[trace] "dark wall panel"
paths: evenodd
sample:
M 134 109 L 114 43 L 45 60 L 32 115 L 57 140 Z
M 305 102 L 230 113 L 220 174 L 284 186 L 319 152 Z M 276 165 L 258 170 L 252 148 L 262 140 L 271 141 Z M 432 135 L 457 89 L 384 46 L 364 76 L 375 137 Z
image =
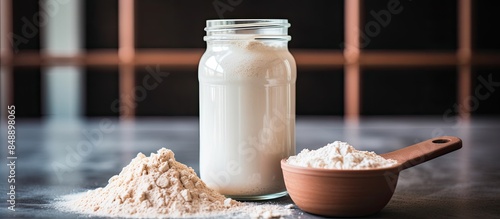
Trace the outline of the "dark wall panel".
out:
M 199 108 L 198 101 L 198 79 L 197 72 L 191 71 L 172 71 L 164 67 L 148 66 L 150 67 L 138 67 L 136 70 L 136 90 L 135 95 L 137 104 L 136 115 L 141 116 L 175 116 L 198 115 Z
M 439 1 L 427 0 L 395 0 L 373 1 L 364 1 L 364 8 L 363 13 L 365 22 L 361 26 L 361 32 L 363 37 L 362 44 L 362 48 L 367 49 L 406 50 L 454 50 L 457 46 L 457 0 L 443 0 Z
M 41 29 L 39 21 L 43 21 L 45 10 L 40 10 L 39 5 L 37 0 L 24 0 L 22 1 L 12 1 L 13 17 L 13 39 L 11 42 L 14 52 L 21 50 L 35 50 L 40 49 L 40 29 Z
M 343 103 L 344 87 L 343 85 L 344 79 L 342 70 L 314 71 L 301 71 L 299 68 L 298 72 L 296 88 L 296 111 L 298 115 L 343 115 Z
M 455 69 L 443 70 L 402 69 L 400 70 L 390 70 L 366 70 L 362 75 L 364 82 L 362 86 L 362 113 L 369 115 L 388 115 L 392 114 L 396 115 L 427 114 L 442 114 L 456 103 L 456 87 L 457 79 Z
M 107 49 L 118 48 L 118 0 L 85 0 L 85 20 L 84 24 L 85 30 L 85 47 L 88 49 Z
M 13 86 L 14 94 L 14 104 L 16 107 L 16 117 L 38 117 L 42 115 L 42 103 L 41 99 L 42 95 L 41 84 L 41 76 L 39 68 L 22 68 L 14 68 L 13 75 L 14 82 Z
M 492 114 L 500 115 L 500 68 L 481 68 L 474 71 L 473 76 L 473 83 L 471 92 L 470 101 L 462 104 L 469 104 L 470 107 L 473 114 L 485 114 L 494 115 Z
M 100 69 L 91 68 L 86 70 L 85 79 L 85 85 L 86 93 L 85 97 L 86 107 L 86 116 L 119 116 L 119 84 L 118 67 L 113 67 L 111 68 L 98 68 Z
M 490 51 L 495 50 L 498 52 L 500 49 L 499 33 L 500 17 L 498 13 L 498 9 L 500 8 L 500 1 L 473 1 L 473 5 L 476 12 L 473 15 L 475 19 L 473 23 L 473 26 L 475 33 L 473 36 L 474 41 L 474 45 L 477 50 Z
M 299 48 L 340 49 L 339 45 L 343 39 L 343 1 L 339 0 L 303 1 L 288 1 L 284 0 L 270 1 L 263 0 L 241 1 L 227 1 L 223 0 L 209 1 L 141 0 L 136 2 L 136 46 L 140 48 L 177 48 L 181 47 L 196 48 L 204 48 L 206 44 L 203 40 L 205 23 L 206 19 L 219 19 L 221 14 L 223 18 L 287 18 L 292 25 L 288 32 L 292 37 L 290 48 Z

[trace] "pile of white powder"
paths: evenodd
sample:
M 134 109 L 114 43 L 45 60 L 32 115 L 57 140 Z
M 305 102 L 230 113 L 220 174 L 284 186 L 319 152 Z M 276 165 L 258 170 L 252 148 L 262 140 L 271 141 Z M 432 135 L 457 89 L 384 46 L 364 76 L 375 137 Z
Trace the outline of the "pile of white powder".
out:
M 336 141 L 316 150 L 303 149 L 298 155 L 289 157 L 287 160 L 288 164 L 304 167 L 308 167 L 330 169 L 362 169 L 379 168 L 390 167 L 398 163 L 397 161 L 390 159 L 386 159 L 373 152 L 355 150 L 357 149 L 345 142 Z
M 257 218 L 269 218 L 280 217 L 291 213 L 290 208 L 277 205 L 267 205 L 245 204 L 226 197 L 212 189 L 208 188 L 205 184 L 196 174 L 193 169 L 175 160 L 174 153 L 170 150 L 163 148 L 156 153 L 152 153 L 149 158 L 140 153 L 117 175 L 110 178 L 107 187 L 99 188 L 82 193 L 65 196 L 56 205 L 60 210 L 93 215 L 120 217 L 152 218 L 181 217 L 193 217 L 227 215 L 242 215 Z

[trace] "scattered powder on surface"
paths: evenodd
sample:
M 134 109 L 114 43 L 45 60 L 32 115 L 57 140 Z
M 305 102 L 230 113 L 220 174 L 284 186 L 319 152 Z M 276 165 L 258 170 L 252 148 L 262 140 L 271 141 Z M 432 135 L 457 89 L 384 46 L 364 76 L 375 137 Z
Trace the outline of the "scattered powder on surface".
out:
M 304 167 L 308 167 L 330 169 L 359 169 L 382 168 L 391 166 L 397 164 L 397 161 L 390 159 L 386 159 L 372 152 L 356 150 L 354 147 L 344 142 L 336 141 L 316 150 L 303 149 L 298 155 L 289 157 L 287 160 L 288 164 Z
M 203 181 L 197 176 L 193 169 L 175 160 L 174 153 L 170 150 L 163 148 L 156 153 L 152 153 L 149 158 L 140 153 L 117 175 L 110 178 L 106 187 L 88 191 L 83 193 L 73 194 L 62 197 L 56 204 L 57 208 L 61 210 L 85 214 L 115 217 L 158 218 L 185 217 L 213 217 L 219 215 L 229 215 L 236 217 L 271 218 L 286 216 L 291 214 L 289 207 L 269 204 L 262 205 L 238 202 L 229 198 L 207 187 Z

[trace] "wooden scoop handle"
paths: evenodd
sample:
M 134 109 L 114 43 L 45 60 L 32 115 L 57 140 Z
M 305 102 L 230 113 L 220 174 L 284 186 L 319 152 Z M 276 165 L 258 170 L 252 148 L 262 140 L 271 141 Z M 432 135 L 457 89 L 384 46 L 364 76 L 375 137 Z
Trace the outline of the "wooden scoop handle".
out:
M 402 169 L 400 170 L 406 169 L 435 158 L 456 150 L 460 149 L 462 146 L 462 141 L 460 138 L 452 136 L 441 136 L 424 141 L 401 149 L 381 155 L 383 157 L 387 159 L 392 159 L 396 160 Z

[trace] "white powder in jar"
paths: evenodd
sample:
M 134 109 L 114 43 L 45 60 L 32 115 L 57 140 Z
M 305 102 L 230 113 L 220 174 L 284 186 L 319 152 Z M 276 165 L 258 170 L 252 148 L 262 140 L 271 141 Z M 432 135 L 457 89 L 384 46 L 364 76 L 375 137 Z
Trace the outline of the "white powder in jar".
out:
M 103 188 L 99 188 L 82 193 L 68 195 L 63 197 L 56 203 L 56 209 L 83 214 L 116 217 L 151 218 L 192 217 L 200 217 L 226 215 L 242 217 L 269 218 L 279 217 L 291 214 L 291 210 L 286 207 L 269 204 L 261 205 L 242 203 L 228 198 L 207 186 L 196 174 L 193 169 L 175 160 L 174 153 L 170 150 L 163 148 L 147 157 L 140 152 L 119 174 L 109 178 L 109 184 Z
M 345 142 L 336 141 L 316 150 L 303 149 L 298 155 L 289 157 L 287 160 L 288 164 L 304 167 L 308 167 L 330 169 L 360 169 L 381 168 L 390 167 L 398 163 L 396 160 L 386 159 L 373 152 L 356 150 L 354 147 Z
M 222 43 L 218 42 L 209 47 L 200 61 L 199 71 L 200 93 L 200 176 L 207 185 L 225 195 L 241 198 L 281 193 L 286 190 L 280 165 L 282 159 L 295 154 L 295 89 L 296 71 L 295 62 L 284 43 L 274 44 L 257 40 L 235 40 Z

